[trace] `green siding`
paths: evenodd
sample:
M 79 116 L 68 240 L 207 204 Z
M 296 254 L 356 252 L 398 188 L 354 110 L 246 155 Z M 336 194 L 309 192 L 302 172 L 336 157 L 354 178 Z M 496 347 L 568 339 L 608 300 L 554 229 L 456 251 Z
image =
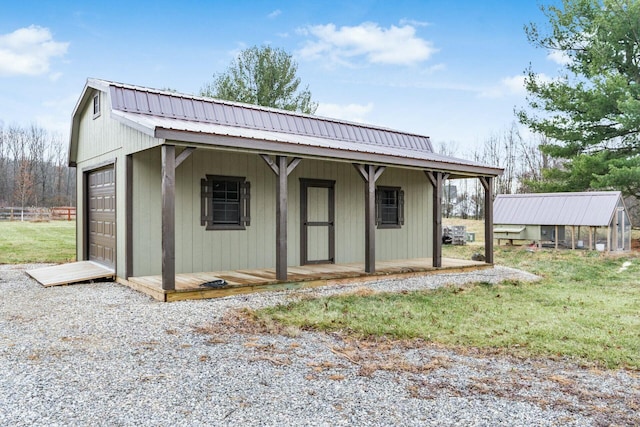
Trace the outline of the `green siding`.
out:
M 257 154 L 248 154 L 198 149 L 176 170 L 176 269 L 177 273 L 250 268 L 275 268 L 275 174 Z M 291 174 L 288 181 L 288 265 L 300 265 L 300 178 L 335 180 L 335 254 L 337 263 L 364 262 L 364 183 L 351 164 L 304 159 Z M 399 229 L 376 230 L 377 260 L 385 260 L 431 256 L 431 189 L 423 172 L 388 168 L 378 182 L 382 185 L 400 186 L 405 192 L 405 225 Z M 134 245 L 134 275 L 159 274 L 161 267 L 160 214 L 161 195 L 160 188 L 160 158 L 159 149 L 134 154 L 134 202 L 133 213 Z M 244 230 L 206 230 L 200 223 L 200 180 L 208 174 L 245 177 L 251 184 L 251 225 Z M 310 259 L 326 257 L 326 237 L 317 232 L 316 245 L 310 248 Z M 315 213 L 316 220 L 323 217 Z
M 125 193 L 126 177 L 125 162 L 126 154 L 149 147 L 161 144 L 163 140 L 151 137 L 127 126 L 121 124 L 110 117 L 110 111 L 106 94 L 102 93 L 100 98 L 101 112 L 99 117 L 93 118 L 93 92 L 90 96 L 90 100 L 79 113 L 80 117 L 78 129 L 78 144 L 76 156 L 77 172 L 77 259 L 81 260 L 85 258 L 84 235 L 84 173 L 106 162 L 114 162 L 116 175 L 116 272 L 118 276 L 125 277 L 125 248 L 126 244 L 125 227 Z

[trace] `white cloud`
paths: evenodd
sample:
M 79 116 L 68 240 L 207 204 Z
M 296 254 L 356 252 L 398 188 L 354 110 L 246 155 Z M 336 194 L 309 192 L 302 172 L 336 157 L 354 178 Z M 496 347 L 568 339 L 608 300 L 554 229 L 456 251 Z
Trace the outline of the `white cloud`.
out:
M 333 118 L 362 123 L 366 121 L 365 116 L 373 110 L 374 104 L 371 102 L 365 105 L 352 103 L 352 104 L 343 105 L 327 103 L 320 103 L 316 112 L 316 115 L 320 116 Z
M 564 52 L 560 50 L 551 50 L 547 56 L 547 60 L 548 59 L 560 65 L 567 65 L 571 63 L 572 62 L 572 58 Z
M 377 23 L 366 22 L 356 26 L 345 26 L 338 28 L 333 24 L 309 26 L 299 31 L 304 35 L 311 36 L 315 39 L 307 41 L 305 45 L 298 53 L 302 58 L 329 60 L 335 64 L 352 65 L 350 61 L 355 58 L 364 57 L 368 62 L 379 64 L 410 65 L 424 61 L 430 58 L 437 50 L 430 41 L 417 37 L 415 27 L 407 24 L 399 27 L 393 25 L 388 28 L 382 28 Z
M 425 27 L 429 25 L 431 25 L 427 22 L 415 20 L 411 19 L 404 18 L 399 21 L 400 26 L 409 25 L 416 27 Z
M 67 51 L 69 44 L 68 42 L 60 42 L 54 41 L 50 29 L 32 25 L 28 27 L 19 29 L 9 34 L 0 35 L 0 75 L 39 75 L 47 73 L 49 71 L 51 59 L 63 56 Z
M 523 96 L 526 94 L 525 79 L 525 75 L 518 75 L 514 76 L 502 78 L 499 84 L 490 87 L 486 87 L 478 90 L 479 97 L 490 98 L 500 98 L 508 96 Z M 551 82 L 553 80 L 544 73 L 536 74 L 538 81 L 545 83 Z
M 276 9 L 267 15 L 267 16 L 269 19 L 273 19 L 281 15 L 282 11 L 278 9 Z

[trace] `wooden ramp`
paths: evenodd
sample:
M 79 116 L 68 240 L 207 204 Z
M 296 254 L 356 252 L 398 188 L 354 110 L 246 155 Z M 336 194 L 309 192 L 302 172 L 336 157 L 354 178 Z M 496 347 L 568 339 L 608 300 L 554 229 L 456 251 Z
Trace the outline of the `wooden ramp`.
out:
M 116 275 L 114 270 L 92 261 L 81 261 L 79 262 L 70 263 L 26 271 L 27 274 L 46 287 L 70 284 L 105 278 L 112 278 Z

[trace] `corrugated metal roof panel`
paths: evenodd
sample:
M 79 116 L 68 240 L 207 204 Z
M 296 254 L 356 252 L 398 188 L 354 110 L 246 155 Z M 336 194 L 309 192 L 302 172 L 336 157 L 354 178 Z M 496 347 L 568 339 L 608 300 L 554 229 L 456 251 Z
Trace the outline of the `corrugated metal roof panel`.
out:
M 549 193 L 531 194 L 498 195 L 494 202 L 494 224 L 519 224 L 544 225 L 608 226 L 621 198 L 621 193 L 617 191 L 606 192 Z
M 412 134 L 408 134 L 374 126 L 347 122 L 256 106 L 239 104 L 231 102 L 167 92 L 110 82 L 100 81 L 110 88 L 113 109 L 126 112 L 136 112 L 157 116 L 209 123 L 226 124 L 230 123 L 236 126 L 303 135 L 336 139 L 347 142 L 361 142 L 377 145 L 433 152 L 432 146 L 428 137 Z

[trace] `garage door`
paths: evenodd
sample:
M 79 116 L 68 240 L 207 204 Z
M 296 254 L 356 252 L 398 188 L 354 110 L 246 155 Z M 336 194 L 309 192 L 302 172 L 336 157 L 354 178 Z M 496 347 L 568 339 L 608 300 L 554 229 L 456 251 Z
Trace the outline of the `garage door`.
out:
M 89 259 L 111 268 L 115 267 L 116 230 L 115 187 L 115 171 L 113 166 L 90 172 L 88 176 L 88 198 L 89 204 L 88 215 L 89 233 L 88 237 Z

